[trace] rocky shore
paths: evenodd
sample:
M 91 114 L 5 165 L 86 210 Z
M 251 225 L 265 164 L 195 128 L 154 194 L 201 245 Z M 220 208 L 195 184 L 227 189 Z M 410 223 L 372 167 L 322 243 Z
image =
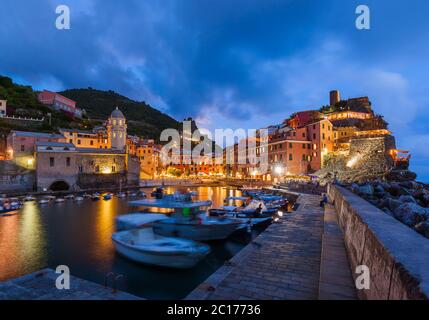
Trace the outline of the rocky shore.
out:
M 410 181 L 393 182 L 385 181 L 377 181 L 359 184 L 354 183 L 347 186 L 352 192 L 360 196 L 382 210 L 387 214 L 397 219 L 425 237 L 429 239 L 429 186 L 423 183 L 410 180 Z

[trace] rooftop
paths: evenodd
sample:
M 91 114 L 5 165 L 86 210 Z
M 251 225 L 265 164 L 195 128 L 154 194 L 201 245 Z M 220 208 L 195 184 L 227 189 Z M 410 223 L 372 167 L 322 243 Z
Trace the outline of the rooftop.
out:
M 72 148 L 76 147 L 71 143 L 59 142 L 36 142 L 36 146 L 56 147 L 63 147 Z
M 60 139 L 61 138 L 65 138 L 62 135 L 53 133 L 32 132 L 18 131 L 12 130 L 11 133 L 17 136 L 25 137 L 44 138 L 56 138 Z

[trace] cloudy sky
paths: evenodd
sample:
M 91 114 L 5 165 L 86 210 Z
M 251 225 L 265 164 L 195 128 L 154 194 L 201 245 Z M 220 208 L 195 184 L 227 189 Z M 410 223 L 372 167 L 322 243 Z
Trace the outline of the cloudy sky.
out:
M 412 167 L 423 181 L 429 182 L 429 78 L 429 2 L 421 0 L 398 1 L 365 0 L 371 11 L 371 30 L 363 31 L 355 29 L 355 9 L 362 1 L 347 0 L 156 0 L 0 0 L 0 74 L 11 76 L 18 82 L 32 85 L 36 89 L 62 90 L 68 88 L 86 88 L 111 89 L 137 100 L 145 100 L 157 108 L 180 120 L 189 116 L 196 118 L 201 126 L 212 130 L 216 128 L 256 128 L 280 122 L 294 111 L 315 108 L 328 103 L 328 91 L 339 88 L 343 98 L 368 95 L 372 101 L 375 111 L 384 115 L 397 139 L 398 148 L 409 149 L 413 152 Z M 58 31 L 55 27 L 55 7 L 61 4 L 69 5 L 71 12 L 71 30 Z

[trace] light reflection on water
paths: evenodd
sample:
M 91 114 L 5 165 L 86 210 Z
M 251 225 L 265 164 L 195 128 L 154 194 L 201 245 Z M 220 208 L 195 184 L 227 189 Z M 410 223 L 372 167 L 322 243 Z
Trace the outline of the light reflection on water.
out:
M 17 215 L 0 218 L 0 281 L 16 277 L 48 267 L 53 268 L 63 264 L 69 266 L 72 274 L 88 280 L 103 284 L 105 275 L 110 272 L 124 275 L 126 279 L 119 287 L 126 291 L 150 299 L 172 299 L 184 297 L 245 245 L 246 239 L 237 237 L 224 241 L 211 242 L 212 253 L 195 267 L 187 270 L 177 270 L 137 264 L 116 254 L 111 238 L 114 228 L 116 216 L 136 210 L 128 206 L 129 199 L 119 199 L 115 197 L 109 201 L 94 201 L 87 199 L 81 202 L 70 201 L 40 205 L 36 203 L 26 203 Z M 213 207 L 220 207 L 227 196 L 240 196 L 240 191 L 221 187 L 200 187 L 191 190 L 197 190 L 200 200 L 207 199 L 213 200 Z M 165 188 L 168 193 L 174 192 L 176 188 Z M 143 189 L 148 195 L 152 189 Z

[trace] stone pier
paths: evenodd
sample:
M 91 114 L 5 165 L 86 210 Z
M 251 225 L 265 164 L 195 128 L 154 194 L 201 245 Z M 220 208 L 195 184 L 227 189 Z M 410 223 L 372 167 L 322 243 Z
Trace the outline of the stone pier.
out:
M 70 289 L 64 289 L 60 290 L 56 288 L 56 280 L 59 275 L 53 269 L 45 269 L 14 279 L 0 283 L 0 300 L 141 300 L 141 298 L 135 296 L 124 292 L 118 291 L 115 292 L 110 288 L 85 280 L 78 278 L 74 276 L 70 276 Z
M 321 266 L 322 260 L 333 259 L 332 265 L 338 263 L 335 270 L 340 270 L 345 274 L 350 271 L 341 238 L 331 238 L 331 246 L 326 247 L 326 250 L 331 250 L 333 246 L 344 251 L 338 250 L 332 255 L 322 255 L 322 243 L 325 226 L 324 211 L 319 205 L 320 196 L 301 194 L 298 200 L 299 206 L 296 211 L 286 213 L 279 223 L 274 223 L 265 231 L 204 282 L 188 295 L 186 299 L 232 299 L 260 299 L 264 300 L 277 299 L 316 299 L 329 297 L 336 299 L 351 299 L 355 298 L 354 292 L 350 288 L 352 281 L 351 275 L 338 279 L 333 279 L 330 274 L 321 275 Z M 320 291 L 321 278 L 325 287 Z M 342 254 L 344 259 L 338 258 Z

